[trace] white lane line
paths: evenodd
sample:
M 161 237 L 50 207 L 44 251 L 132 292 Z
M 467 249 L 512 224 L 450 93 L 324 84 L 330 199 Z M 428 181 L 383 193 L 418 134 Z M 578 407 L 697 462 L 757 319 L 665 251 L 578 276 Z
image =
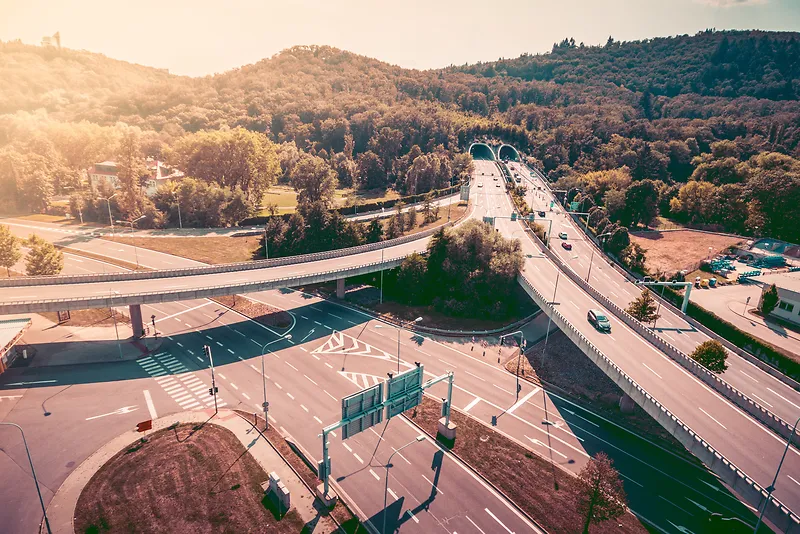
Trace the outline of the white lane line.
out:
M 339 316 L 332 313 L 327 314 L 338 319 L 343 320 L 344 320 L 343 318 Z
M 248 339 L 257 346 L 261 348 L 262 346 L 262 344 L 252 339 Z
M 697 408 L 701 411 L 711 419 L 724 429 L 727 430 L 727 428 L 721 423 L 707 412 L 701 407 L 699 407 Z
M 517 401 L 510 409 L 509 407 L 508 413 L 512 413 L 522 405 L 528 401 L 531 397 L 540 391 L 540 387 L 536 387 L 528 393 Z
M 210 336 L 206 335 L 205 336 L 208 340 L 212 340 L 214 339 Z
M 288 397 L 292 400 L 295 400 L 295 397 L 290 393 L 288 392 L 286 393 Z
M 502 523 L 488 508 L 485 508 L 485 511 L 501 526 L 510 534 L 514 534 L 511 530 Z
M 345 443 L 343 442 L 342 444 L 345 449 L 349 452 L 351 453 L 353 452 L 351 448 Z
M 285 361 L 286 365 L 287 365 L 296 371 L 300 371 L 299 370 L 287 361 Z
M 380 478 L 374 471 L 375 470 L 370 469 L 369 471 L 372 476 L 377 480 L 378 480 L 379 482 Z
M 256 368 L 253 364 L 250 364 L 250 367 L 255 371 L 260 373 L 260 370 Z
M 320 419 L 316 416 L 312 417 L 320 424 L 323 424 L 322 420 Z
M 550 450 L 552 452 L 561 456 L 565 459 L 567 459 L 567 456 L 554 448 L 549 446 L 543 442 L 537 439 L 525 435 L 523 436 L 536 445 L 543 447 Z
M 192 325 L 188 324 L 189 323 L 184 323 L 184 325 L 188 328 L 193 328 Z
M 307 353 L 308 351 L 308 350 L 301 346 L 302 347 L 298 347 L 302 350 Z M 315 356 L 318 360 L 319 358 Z
M 661 375 L 660 375 L 646 364 L 647 363 L 642 362 L 642 365 L 645 367 L 656 376 L 660 379 L 662 379 Z
M 307 320 L 308 320 L 308 318 L 302 315 L 299 315 L 302 319 Z
M 411 510 L 406 510 L 406 514 L 418 524 L 419 523 L 419 519 L 413 514 Z
M 494 387 L 511 395 L 514 395 L 514 393 L 503 388 L 495 384 L 492 384 Z
M 325 365 L 331 369 L 333 369 L 332 365 L 328 364 L 330 363 L 325 362 Z
M 787 475 L 787 477 L 795 483 L 799 485 L 800 485 L 800 482 L 799 482 L 790 475 Z
M 353 455 L 362 465 L 364 462 L 360 457 L 359 455 L 353 452 Z
M 576 309 L 580 309 L 578 305 L 576 304 L 571 300 L 569 300 L 569 303 L 573 305 Z
M 468 371 L 465 371 L 463 372 L 473 377 L 485 382 L 486 380 L 483 378 Z
M 223 347 L 223 344 L 221 342 L 217 341 L 215 342 L 218 346 Z
M 230 386 L 234 388 L 236 390 L 240 389 L 234 384 L 235 383 L 230 382 Z
M 250 398 L 247 394 L 243 392 L 242 395 L 245 399 L 250 400 Z
M 753 377 L 747 373 L 741 370 L 738 371 L 740 372 L 755 382 L 758 383 L 758 380 Z
M 275 386 L 280 390 L 282 390 L 283 389 L 281 385 L 279 383 L 275 382 L 274 381 Z
M 659 334 L 673 341 L 673 342 L 677 341 L 672 336 L 667 333 L 662 331 L 663 332 L 659 332 Z
M 183 348 L 184 347 L 182 343 L 178 342 L 176 343 L 179 347 Z
M 481 399 L 479 397 L 475 397 L 463 410 L 465 412 L 469 412 L 469 410 L 479 403 Z
M 229 348 L 227 349 L 229 353 L 234 354 L 234 351 L 231 349 Z
M 315 381 L 306 375 L 304 373 L 304 377 L 308 380 L 315 385 L 318 385 Z
M 465 516 L 468 521 L 482 534 L 486 534 L 484 531 L 467 516 Z
M 785 401 L 793 406 L 798 409 L 800 409 L 800 406 L 794 403 L 788 399 L 779 394 L 770 388 L 767 388 L 767 390 Z
M 447 365 L 453 368 L 457 369 L 457 367 L 453 364 L 446 361 L 440 358 L 437 358 L 438 360 Z
M 233 329 L 234 332 L 243 337 L 246 337 L 246 335 L 239 331 L 235 329 Z
M 306 412 L 308 413 L 309 411 L 307 407 L 306 407 L 302 404 L 300 404 L 301 408 Z
M 421 476 L 434 488 L 436 489 L 437 493 L 444 495 L 444 492 L 442 491 L 431 481 L 423 474 Z
M 144 395 L 147 407 L 151 417 L 151 419 L 157 419 L 157 413 L 154 406 L 149 390 L 143 390 Z
M 325 393 L 335 401 L 336 401 L 340 400 L 338 399 L 325 390 L 323 390 L 324 392 Z
M 397 500 L 398 498 L 398 497 L 392 489 L 387 487 L 387 491 L 391 496 L 392 494 L 393 499 Z
M 759 397 L 753 393 L 750 393 L 749 395 L 760 401 L 762 403 L 770 407 L 771 408 L 774 406 L 763 399 Z
M 222 379 L 227 380 L 226 376 L 223 374 L 219 372 L 217 373 Z

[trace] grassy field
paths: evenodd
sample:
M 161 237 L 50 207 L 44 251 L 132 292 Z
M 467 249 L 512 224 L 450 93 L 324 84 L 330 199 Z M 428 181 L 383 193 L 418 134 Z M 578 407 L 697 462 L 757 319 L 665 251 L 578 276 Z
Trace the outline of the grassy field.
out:
M 742 242 L 739 238 L 690 230 L 680 230 L 667 232 L 639 232 L 631 234 L 631 241 L 638 244 L 647 250 L 647 267 L 651 273 L 673 273 L 680 270 L 696 268 L 700 261 L 719 253 L 728 247 Z
M 153 433 L 146 441 L 116 454 L 92 477 L 79 498 L 74 521 L 76 532 L 191 532 L 195 533 L 248 532 L 257 524 L 260 531 L 281 534 L 300 533 L 304 524 L 294 509 L 278 520 L 266 503 L 260 484 L 268 479 L 267 474 L 246 451 L 234 434 L 219 426 L 207 424 L 198 427 L 183 425 Z
M 265 216 L 270 214 L 266 207 L 270 204 L 276 204 L 279 214 L 291 213 L 295 211 L 297 200 L 297 194 L 292 187 L 288 186 L 278 185 L 272 187 L 265 195 L 261 203 L 262 208 L 258 213 L 259 216 Z M 346 189 L 337 189 L 334 202 L 338 206 L 352 205 L 354 197 L 359 203 L 391 200 L 401 197 L 396 191 L 380 189 L 361 191 L 356 191 L 351 188 Z

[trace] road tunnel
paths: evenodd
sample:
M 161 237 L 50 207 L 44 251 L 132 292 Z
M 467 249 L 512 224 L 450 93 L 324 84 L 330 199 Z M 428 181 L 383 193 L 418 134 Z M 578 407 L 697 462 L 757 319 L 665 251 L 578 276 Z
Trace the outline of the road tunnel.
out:
M 494 153 L 490 146 L 486 144 L 482 143 L 473 143 L 470 147 L 469 152 L 473 159 L 478 160 L 488 160 L 492 161 L 496 160 Z
M 506 159 L 510 161 L 521 161 L 518 151 L 512 146 L 503 144 L 498 151 L 499 159 Z

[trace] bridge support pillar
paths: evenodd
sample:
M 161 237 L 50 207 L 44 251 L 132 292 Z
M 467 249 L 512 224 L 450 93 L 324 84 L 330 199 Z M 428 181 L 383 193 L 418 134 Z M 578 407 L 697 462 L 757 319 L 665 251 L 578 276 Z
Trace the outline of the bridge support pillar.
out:
M 337 279 L 336 284 L 336 297 L 340 299 L 344 299 L 345 295 L 345 278 L 340 278 L 342 279 Z
M 631 397 L 626 394 L 623 394 L 620 399 L 619 404 L 620 410 L 624 413 L 629 413 L 633 412 L 635 406 L 635 402 L 633 401 Z
M 134 339 L 139 339 L 143 337 L 144 329 L 142 316 L 141 305 L 129 305 L 129 312 L 133 334 Z

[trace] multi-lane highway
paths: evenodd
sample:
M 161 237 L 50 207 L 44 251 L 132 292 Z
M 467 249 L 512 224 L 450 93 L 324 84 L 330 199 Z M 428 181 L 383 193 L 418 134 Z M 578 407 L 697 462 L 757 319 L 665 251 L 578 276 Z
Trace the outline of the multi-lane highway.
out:
M 746 511 L 700 466 L 677 451 L 669 451 L 563 399 L 526 385 L 517 400 L 514 378 L 480 358 L 472 357 L 463 346 L 446 345 L 406 332 L 402 332 L 403 367 L 420 360 L 434 376 L 452 368 L 457 376 L 454 406 L 487 423 L 498 414 L 498 429 L 566 468 L 576 470 L 597 450 L 609 451 L 623 474 L 634 510 L 666 531 L 679 533 L 682 528 L 701 530 L 707 510 L 730 515 L 746 515 Z M 338 398 L 385 377 L 386 370 L 396 369 L 394 331 L 378 328 L 362 313 L 293 292 L 271 292 L 254 296 L 292 311 L 295 321 L 292 327 L 293 343 L 276 344 L 268 357 L 268 390 L 275 422 L 292 434 L 314 459 L 318 459 L 320 427 L 337 420 Z M 149 389 L 159 410 L 191 409 L 212 403 L 204 393 L 210 379 L 202 354 L 202 343 L 213 347 L 223 402 L 246 409 L 259 410 L 261 391 L 258 356 L 261 344 L 277 339 L 275 333 L 204 300 L 148 306 L 145 313 L 157 315 L 159 329 L 169 336 L 157 355 L 134 364 L 108 365 L 108 375 L 93 368 L 25 370 L 25 381 L 50 387 L 87 392 L 97 384 L 121 380 Z M 452 461 L 439 456 L 431 443 L 409 448 L 407 478 L 390 478 L 391 493 L 405 500 L 397 515 L 410 527 L 441 529 L 457 532 L 502 531 L 495 519 L 522 533 L 526 523 Z M 366 515 L 381 521 L 383 466 L 387 456 L 380 447 L 372 459 L 379 437 L 370 432 L 343 443 L 335 437 L 332 446 L 334 475 Z M 503 183 L 497 188 L 488 168 L 481 188 L 474 188 L 476 212 L 498 214 L 508 211 Z M 9 417 L 25 412 L 27 399 L 41 397 L 37 390 L 6 386 L 21 381 L 14 370 L 0 382 L 14 395 L 22 395 Z M 392 422 L 383 442 L 396 448 L 415 437 L 399 419 Z M 156 265 L 162 260 L 183 267 L 185 260 L 147 251 L 145 260 Z M 122 246 L 113 253 L 124 259 L 133 254 L 131 247 Z M 464 490 L 494 505 L 477 507 Z M 429 482 L 436 483 L 435 506 L 429 506 L 433 492 Z M 62 466 L 50 487 L 57 487 L 59 476 L 66 476 Z M 522 238 L 523 232 L 516 228 L 511 234 Z M 410 451 L 423 455 L 415 460 Z

